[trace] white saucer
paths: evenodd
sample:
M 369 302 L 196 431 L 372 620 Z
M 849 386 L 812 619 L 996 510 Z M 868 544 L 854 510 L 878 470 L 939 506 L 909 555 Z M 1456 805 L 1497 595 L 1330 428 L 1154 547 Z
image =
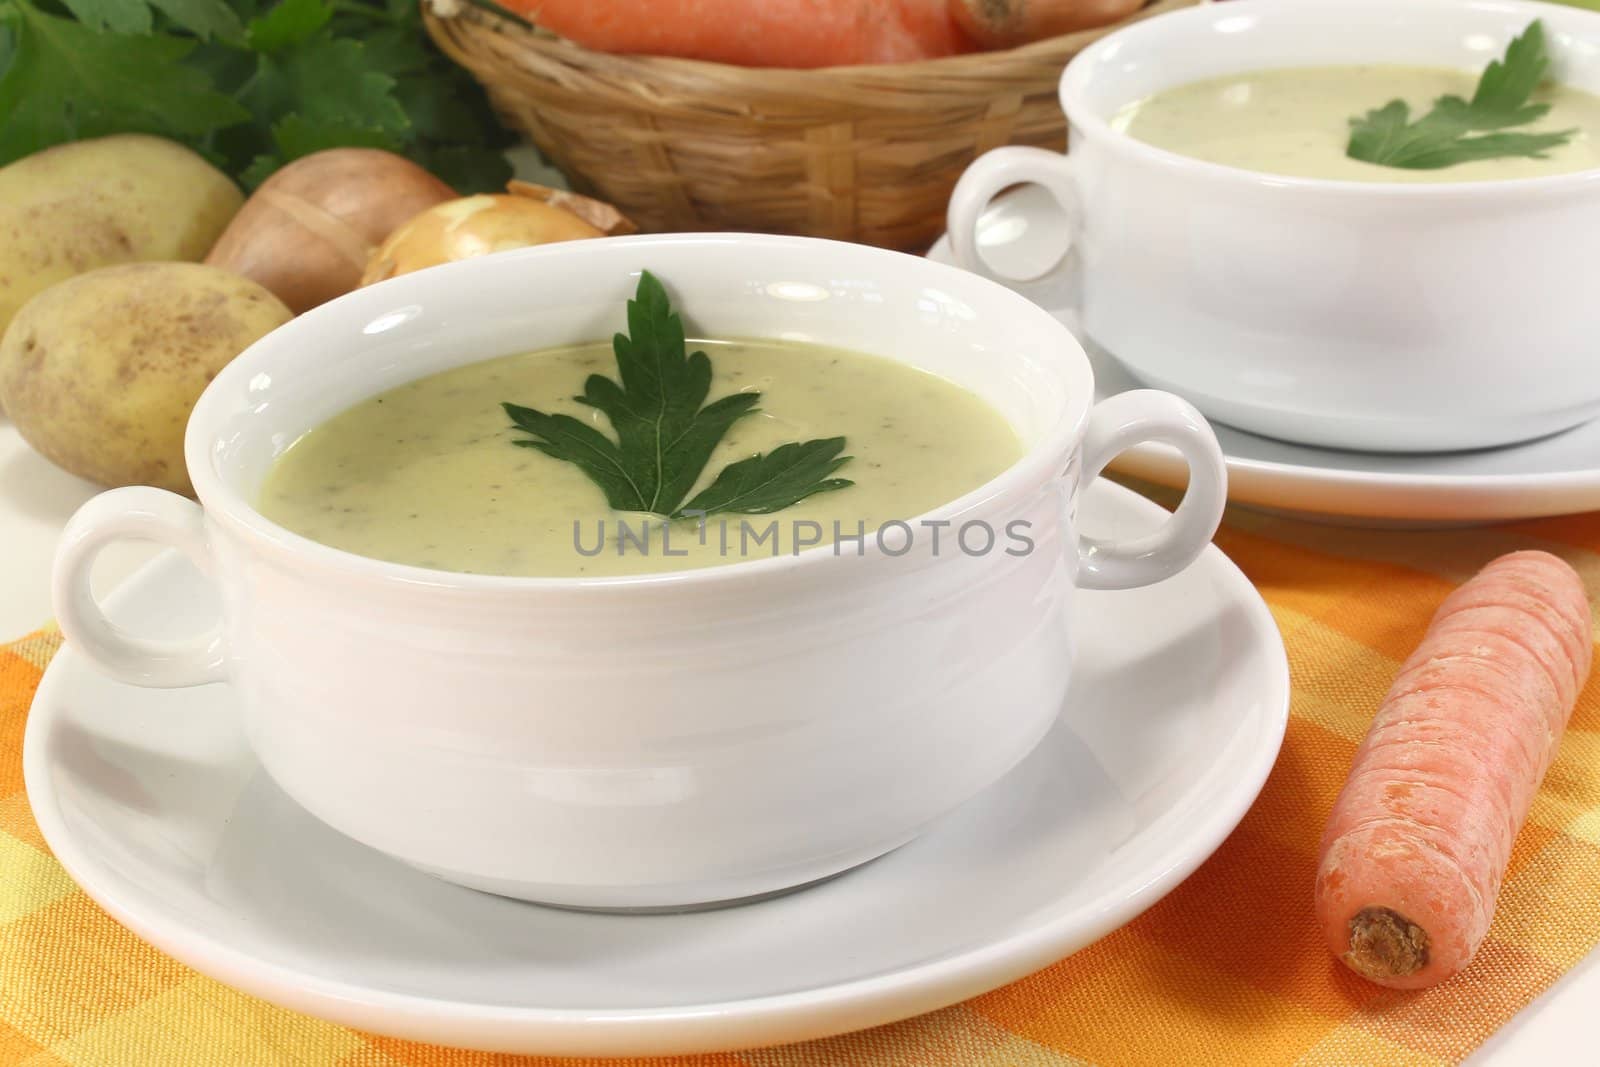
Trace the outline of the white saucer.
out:
M 1350 452 L 1290 444 L 1217 424 L 1217 435 L 1228 461 L 1230 498 L 1239 503 L 1315 517 L 1382 524 L 1427 525 L 1505 521 L 1600 509 L 1600 419 L 1571 430 L 1529 443 L 1499 449 L 1431 455 Z M 999 197 L 980 222 L 979 241 L 992 268 L 1010 277 L 1037 277 L 1057 259 L 1064 246 L 1061 210 L 1043 189 L 1029 185 Z M 1183 486 L 1187 475 L 1175 451 L 1160 445 L 1142 445 L 1124 454 L 1114 468 L 1164 485 Z M 1058 279 L 1021 284 L 1020 291 L 1077 330 L 1064 283 Z M 1106 397 L 1138 385 L 1117 362 L 1085 342 L 1096 371 L 1097 393 Z M 941 237 L 927 256 L 950 263 L 948 238 Z
M 1265 605 L 1242 574 L 1213 546 L 1186 573 L 1143 591 L 1081 594 L 1077 678 L 1060 722 L 1039 749 L 1004 780 L 893 854 L 807 890 L 753 904 L 697 914 L 617 916 L 557 910 L 478 893 L 433 879 L 326 829 L 277 790 L 249 753 L 226 685 L 176 691 L 140 690 L 105 680 L 68 646 L 49 667 L 28 720 L 24 757 L 28 797 L 49 846 L 87 893 L 141 937 L 198 970 L 272 1002 L 370 1031 L 480 1049 L 566 1055 L 639 1055 L 706 1051 L 795 1041 L 883 1023 L 950 1004 L 1030 973 L 1112 931 L 1158 900 L 1215 850 L 1256 797 L 1277 754 L 1286 724 L 1289 687 L 1283 644 Z M 185 562 L 169 553 L 139 572 L 109 600 L 112 617 L 145 633 L 191 633 L 211 616 L 212 594 Z M 1088 532 L 1120 537 L 1150 529 L 1166 513 L 1128 490 L 1100 481 L 1085 496 L 1081 519 Z

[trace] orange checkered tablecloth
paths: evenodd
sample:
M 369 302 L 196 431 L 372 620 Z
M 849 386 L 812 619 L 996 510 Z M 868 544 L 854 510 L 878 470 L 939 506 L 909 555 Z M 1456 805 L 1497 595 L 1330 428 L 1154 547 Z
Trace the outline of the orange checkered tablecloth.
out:
M 1352 976 L 1323 948 L 1310 913 L 1314 852 L 1326 816 L 1378 701 L 1446 592 L 1497 554 L 1529 546 L 1553 551 L 1574 563 L 1600 604 L 1600 514 L 1470 530 L 1390 532 L 1319 526 L 1234 510 L 1217 541 L 1262 591 L 1283 631 L 1292 667 L 1293 705 L 1284 748 L 1260 799 L 1220 850 L 1175 892 L 1125 928 L 1033 976 L 957 1006 L 878 1029 L 821 1041 L 732 1054 L 634 1062 L 765 1067 L 1201 1063 L 1411 1064 L 1458 1061 L 1600 942 L 1600 680 L 1589 684 L 1517 845 L 1491 934 L 1471 969 L 1436 989 L 1413 995 L 1380 989 Z M 23 792 L 19 752 L 31 695 L 60 638 L 48 630 L 0 649 L 0 1065 L 111 1067 L 303 1065 L 468 1067 L 562 1062 L 481 1054 L 403 1042 L 323 1023 L 236 993 L 158 953 L 118 926 L 70 882 L 39 835 Z

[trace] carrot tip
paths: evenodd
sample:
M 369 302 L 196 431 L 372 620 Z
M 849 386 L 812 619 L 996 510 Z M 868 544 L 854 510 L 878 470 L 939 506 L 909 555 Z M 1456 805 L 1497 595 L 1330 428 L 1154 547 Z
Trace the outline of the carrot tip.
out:
M 1390 908 L 1368 907 L 1358 912 L 1349 922 L 1349 949 L 1342 957 L 1345 963 L 1359 974 L 1370 979 L 1396 978 L 1416 973 L 1427 965 L 1429 957 L 1429 938 L 1426 931 Z

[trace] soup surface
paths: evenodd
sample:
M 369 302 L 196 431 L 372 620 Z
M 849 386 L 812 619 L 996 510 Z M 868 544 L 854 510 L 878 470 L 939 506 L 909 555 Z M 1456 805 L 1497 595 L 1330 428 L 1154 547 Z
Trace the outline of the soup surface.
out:
M 893 360 L 803 343 L 765 341 L 689 342 L 710 355 L 714 369 L 709 401 L 736 391 L 760 391 L 759 411 L 734 423 L 713 454 L 696 488 L 708 484 L 726 464 L 789 442 L 844 435 L 851 460 L 835 474 L 856 484 L 816 494 L 772 515 L 720 515 L 710 518 L 704 545 L 692 519 L 670 524 L 670 557 L 662 552 L 660 517 L 611 511 L 602 490 L 575 465 L 513 443 L 528 436 L 514 428 L 500 405 L 505 401 L 586 420 L 613 437 L 604 415 L 572 399 L 590 374 L 617 374 L 611 345 L 603 342 L 509 356 L 445 371 L 365 400 L 304 435 L 278 460 L 263 488 L 258 508 L 266 517 L 308 538 L 364 556 L 443 570 L 525 576 L 605 576 L 699 567 L 793 552 L 795 540 L 817 536 L 796 522 L 819 523 L 824 544 L 832 544 L 835 521 L 847 537 L 892 520 L 909 520 L 981 486 L 1020 458 L 1022 446 L 1008 421 L 981 399 L 948 381 Z M 775 520 L 777 538 L 751 543 Z M 853 542 L 841 542 L 841 551 L 857 552 Z
M 1356 65 L 1263 70 L 1203 80 L 1171 88 L 1125 106 L 1112 120 L 1112 126 L 1139 140 L 1193 158 L 1265 173 L 1314 178 L 1378 182 L 1454 182 L 1536 177 L 1600 167 L 1600 97 L 1566 86 L 1546 84 L 1533 93 L 1533 102 L 1550 104 L 1550 111 L 1539 121 L 1516 129 L 1533 133 L 1577 129 L 1567 144 L 1551 149 L 1544 158 L 1501 158 L 1465 162 L 1438 169 L 1414 170 L 1373 164 L 1346 156 L 1351 120 L 1398 98 L 1409 103 L 1413 121 L 1427 112 L 1437 97 L 1452 94 L 1470 100 L 1480 75 L 1452 69 L 1390 65 Z

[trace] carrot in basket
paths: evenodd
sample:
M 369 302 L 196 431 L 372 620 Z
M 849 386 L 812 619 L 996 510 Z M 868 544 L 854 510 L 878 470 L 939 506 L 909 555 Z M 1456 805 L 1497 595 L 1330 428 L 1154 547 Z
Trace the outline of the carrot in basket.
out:
M 974 41 L 984 47 L 993 48 L 1004 47 L 1109 24 L 1123 19 L 1143 6 L 1145 0 L 947 0 L 951 13 L 963 31 Z
M 1495 560 L 1443 602 L 1421 644 L 1403 666 L 1360 747 L 1322 839 L 1314 902 L 1318 919 L 1331 950 L 1354 971 L 1381 985 L 1409 990 L 1434 985 L 1468 965 L 1489 927 L 1511 849 L 1590 669 L 1593 643 L 1587 595 L 1575 571 L 1556 557 L 1540 552 L 1517 552 Z
M 812 68 L 825 66 L 899 62 L 950 55 L 969 48 L 951 19 L 945 0 L 502 0 L 505 6 L 554 33 L 597 51 L 692 58 L 756 67 Z

